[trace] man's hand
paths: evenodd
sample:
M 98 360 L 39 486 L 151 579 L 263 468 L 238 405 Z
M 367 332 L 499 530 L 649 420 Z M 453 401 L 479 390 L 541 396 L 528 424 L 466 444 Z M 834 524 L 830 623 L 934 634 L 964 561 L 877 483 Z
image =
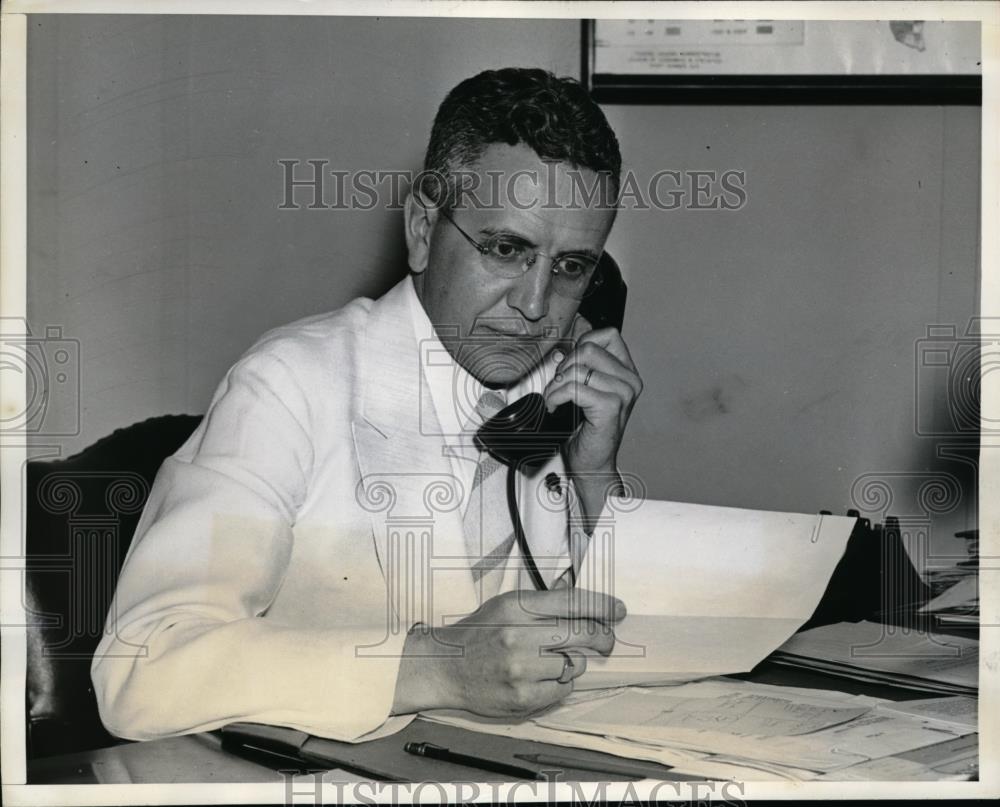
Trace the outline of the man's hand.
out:
M 643 384 L 619 331 L 613 328 L 592 330 L 584 317 L 578 317 L 574 328 L 575 348 L 557 364 L 555 374 L 544 391 L 549 412 L 567 401 L 575 402 L 582 409 L 585 421 L 563 450 L 566 467 L 581 497 L 585 515 L 595 519 L 603 506 L 605 493 L 610 485 L 620 482 L 617 472 L 617 455 L 632 408 L 643 388 Z
M 617 599 L 581 589 L 568 588 L 549 591 L 514 591 L 492 598 L 472 614 L 454 625 L 429 631 L 414 629 L 406 639 L 392 713 L 399 714 L 430 708 L 461 708 L 481 715 L 505 717 L 523 716 L 543 709 L 565 698 L 573 690 L 573 680 L 586 670 L 586 659 L 581 650 L 590 650 L 607 656 L 614 646 L 613 624 L 625 617 L 625 606 Z M 560 683 L 565 663 L 564 652 L 573 660 L 572 679 Z

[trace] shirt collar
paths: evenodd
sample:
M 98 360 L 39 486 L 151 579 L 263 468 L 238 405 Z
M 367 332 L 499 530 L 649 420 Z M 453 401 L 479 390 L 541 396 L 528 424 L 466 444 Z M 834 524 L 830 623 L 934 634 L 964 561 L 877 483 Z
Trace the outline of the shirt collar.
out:
M 422 382 L 428 385 L 437 418 L 437 423 L 443 436 L 459 436 L 469 429 L 469 423 L 475 419 L 475 407 L 485 387 L 456 362 L 438 338 L 431 322 L 415 291 L 411 275 L 407 280 L 406 295 L 409 301 L 412 321 L 419 349 Z M 421 426 L 429 426 L 428 419 L 421 417 Z

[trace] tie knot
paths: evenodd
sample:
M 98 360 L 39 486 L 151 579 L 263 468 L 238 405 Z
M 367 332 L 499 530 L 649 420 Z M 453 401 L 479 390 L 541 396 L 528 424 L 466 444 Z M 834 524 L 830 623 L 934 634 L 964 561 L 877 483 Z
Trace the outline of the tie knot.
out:
M 480 397 L 475 409 L 477 414 L 481 417 L 484 422 L 499 412 L 506 404 L 504 397 L 494 390 L 486 390 Z

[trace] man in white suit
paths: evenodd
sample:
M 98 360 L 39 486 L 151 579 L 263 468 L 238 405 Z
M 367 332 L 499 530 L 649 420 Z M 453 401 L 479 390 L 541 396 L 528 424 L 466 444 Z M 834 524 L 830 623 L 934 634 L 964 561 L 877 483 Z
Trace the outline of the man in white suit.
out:
M 619 481 L 616 458 L 628 417 L 642 384 L 619 332 L 611 328 L 594 330 L 577 312 L 614 219 L 620 164 L 617 140 L 600 110 L 577 84 L 536 69 L 486 72 L 459 84 L 442 103 L 432 131 L 425 167 L 430 181 L 415 185 L 404 212 L 410 275 L 378 301 L 358 299 L 339 310 L 269 332 L 229 370 L 199 428 L 179 451 L 163 464 L 134 537 L 92 671 L 102 719 L 117 736 L 144 739 L 211 729 L 240 719 L 282 725 L 337 739 L 365 739 L 396 730 L 422 708 L 451 707 L 499 717 L 528 714 L 565 698 L 586 666 L 586 652 L 610 653 L 623 603 L 574 589 L 571 579 L 609 488 Z M 575 401 L 584 419 L 559 454 L 516 477 L 526 546 L 514 543 L 499 472 L 469 439 L 491 410 L 530 391 L 542 392 L 549 409 Z M 534 590 L 523 572 L 531 558 L 548 590 Z

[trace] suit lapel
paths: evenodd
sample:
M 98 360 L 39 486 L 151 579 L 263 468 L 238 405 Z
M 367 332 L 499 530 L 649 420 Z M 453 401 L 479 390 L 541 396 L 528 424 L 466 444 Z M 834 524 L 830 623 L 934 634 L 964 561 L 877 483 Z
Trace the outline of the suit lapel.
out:
M 422 378 L 419 349 L 412 322 L 407 279 L 373 304 L 364 341 L 361 415 L 352 424 L 357 457 L 362 477 L 358 494 L 362 506 L 370 512 L 375 548 L 403 631 L 415 622 L 439 623 L 440 614 L 467 614 L 478 605 L 467 562 L 461 513 L 462 491 L 452 473 L 450 461 L 442 452 L 443 444 L 430 392 Z

